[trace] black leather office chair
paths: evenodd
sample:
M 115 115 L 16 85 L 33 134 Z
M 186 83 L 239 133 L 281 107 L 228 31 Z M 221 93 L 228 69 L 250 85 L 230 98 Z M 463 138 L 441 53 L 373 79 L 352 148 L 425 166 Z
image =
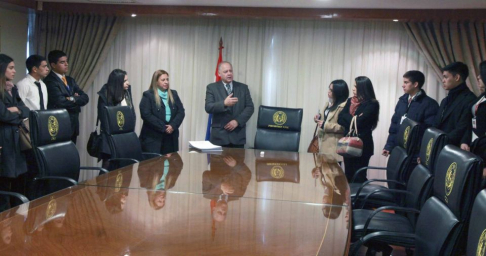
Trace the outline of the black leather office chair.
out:
M 295 152 L 279 152 L 269 151 L 262 154 L 260 150 L 255 150 L 255 162 L 256 178 L 257 182 L 268 181 L 300 183 L 299 153 Z
M 434 128 L 428 128 L 424 133 L 421 143 L 419 155 L 420 159 L 420 163 L 430 170 L 432 174 L 434 174 L 435 166 L 435 161 L 441 151 L 447 143 L 448 139 L 446 134 L 442 131 L 438 129 Z
M 268 150 L 289 151 L 298 152 L 299 150 L 300 137 L 303 109 L 282 108 L 278 107 L 260 106 L 258 115 L 257 128 L 254 145 L 255 149 Z
M 368 196 L 366 208 L 378 207 L 385 205 L 396 205 L 403 197 L 396 194 L 386 192 L 386 187 L 384 186 L 372 184 L 378 182 L 387 182 L 388 188 L 395 189 L 405 189 L 409 176 L 410 165 L 412 161 L 411 157 L 408 153 L 409 151 L 413 153 L 416 151 L 417 143 L 417 138 L 420 127 L 418 123 L 407 118 L 403 121 L 401 126 L 397 135 L 399 139 L 398 144 L 392 151 L 387 162 L 387 167 L 376 167 L 370 166 L 362 168 L 358 170 L 350 184 L 351 196 L 354 205 L 357 206 L 357 203 L 373 191 L 380 189 L 380 192 L 373 194 L 370 198 Z M 385 170 L 387 175 L 386 179 L 372 179 L 362 183 L 354 183 L 354 179 L 359 172 L 363 172 L 370 169 Z
M 352 216 L 353 219 L 352 224 L 353 229 L 352 234 L 352 240 L 355 241 L 366 234 L 379 231 L 404 232 L 413 233 L 415 229 L 416 215 L 420 210 L 425 202 L 431 195 L 432 183 L 433 179 L 431 173 L 423 165 L 417 165 L 411 175 L 406 190 L 386 189 L 386 193 L 395 193 L 404 195 L 404 203 L 397 206 L 384 206 L 376 210 L 364 209 L 354 209 Z M 396 214 L 383 211 L 385 210 L 397 210 Z M 376 190 L 368 195 L 368 197 L 375 193 L 381 190 Z M 363 204 L 366 204 L 367 197 L 365 198 Z
M 467 256 L 486 255 L 486 199 L 486 190 L 482 190 L 476 197 L 473 207 L 471 216 L 467 240 Z
M 407 241 L 415 247 L 414 255 L 441 256 L 450 255 L 457 240 L 461 224 L 457 218 L 447 206 L 436 197 L 431 197 L 424 205 L 418 219 L 416 226 L 417 227 L 414 233 L 381 231 L 372 233 L 367 235 L 351 246 L 350 255 L 357 255 L 360 248 L 363 244 L 367 244 L 375 240 L 379 240 L 387 242 L 390 244 L 395 244 L 397 240 L 403 241 Z
M 79 178 L 80 170 L 98 170 L 104 173 L 108 172 L 104 169 L 99 167 L 81 167 L 79 155 L 75 145 L 71 140 L 72 135 L 70 119 L 68 112 L 64 110 L 52 110 L 30 111 L 30 126 L 31 140 L 39 171 L 38 175 L 34 179 L 34 188 L 36 191 L 35 196 L 41 196 L 76 184 Z
M 433 199 L 441 202 L 441 206 L 434 206 L 434 208 L 425 210 L 425 205 L 420 212 L 419 218 L 416 225 L 415 234 L 424 234 L 416 237 L 404 235 L 410 230 L 399 231 L 399 237 L 392 234 L 369 234 L 364 237 L 361 242 L 368 241 L 378 242 L 407 247 L 413 247 L 422 248 L 419 250 L 431 250 L 432 245 L 423 243 L 432 243 L 427 240 L 437 237 L 438 232 L 440 237 L 444 233 L 449 234 L 452 230 L 443 229 L 443 227 L 449 227 L 455 229 L 446 240 L 449 239 L 447 249 L 441 250 L 439 255 L 460 255 L 464 249 L 465 238 L 467 233 L 466 229 L 474 198 L 479 190 L 482 172 L 482 161 L 472 153 L 464 151 L 452 145 L 447 145 L 442 150 L 436 160 L 436 170 L 433 185 Z M 442 209 L 443 214 L 433 216 L 429 212 L 436 208 L 446 208 L 447 210 Z M 436 219 L 448 222 L 440 224 L 441 226 L 433 224 Z M 417 212 L 417 209 L 411 209 L 410 212 Z M 438 255 L 436 254 L 417 254 L 420 255 Z M 448 225 L 454 222 L 458 222 L 452 226 Z M 431 251 L 435 253 L 439 251 Z
M 161 154 L 143 152 L 138 137 L 134 131 L 135 127 L 135 117 L 131 109 L 126 106 L 106 106 L 103 115 L 100 119 L 102 123 L 108 138 L 111 152 L 110 169 L 114 169 L 155 157 L 161 156 Z

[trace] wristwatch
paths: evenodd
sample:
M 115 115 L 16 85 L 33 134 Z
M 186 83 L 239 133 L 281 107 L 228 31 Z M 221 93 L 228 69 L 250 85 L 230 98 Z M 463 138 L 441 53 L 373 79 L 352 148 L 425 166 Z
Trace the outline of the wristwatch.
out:
M 68 98 L 70 99 L 69 100 L 74 102 L 74 97 L 72 96 Z

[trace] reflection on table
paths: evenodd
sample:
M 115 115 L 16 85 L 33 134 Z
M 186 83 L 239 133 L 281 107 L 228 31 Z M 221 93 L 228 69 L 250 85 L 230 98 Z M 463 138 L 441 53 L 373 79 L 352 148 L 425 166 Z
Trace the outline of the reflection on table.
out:
M 154 159 L 114 171 L 67 190 L 63 190 L 0 214 L 0 225 L 3 245 L 0 249 L 0 255 L 23 255 L 27 254 L 52 255 L 206 255 L 345 255 L 349 236 L 349 191 L 343 172 L 337 163 L 321 155 L 297 154 L 261 153 L 257 150 L 226 149 L 220 154 L 214 155 L 181 153 Z M 280 166 L 283 170 L 272 177 L 271 166 Z

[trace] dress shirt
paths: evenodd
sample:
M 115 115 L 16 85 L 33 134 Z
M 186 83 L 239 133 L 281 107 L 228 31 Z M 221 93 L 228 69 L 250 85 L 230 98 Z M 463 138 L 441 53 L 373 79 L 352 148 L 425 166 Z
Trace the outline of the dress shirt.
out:
M 31 110 L 40 110 L 40 97 L 38 88 L 35 82 L 38 82 L 29 73 L 26 77 L 17 83 L 18 91 L 21 98 L 25 105 Z M 47 109 L 48 98 L 48 94 L 47 89 L 45 83 L 40 79 L 39 81 L 41 85 L 41 89 L 43 96 L 44 109 Z

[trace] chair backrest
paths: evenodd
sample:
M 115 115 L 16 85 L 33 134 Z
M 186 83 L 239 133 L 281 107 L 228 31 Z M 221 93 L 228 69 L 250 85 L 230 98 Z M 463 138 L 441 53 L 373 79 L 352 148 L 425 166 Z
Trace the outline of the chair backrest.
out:
M 436 166 L 434 182 L 433 195 L 442 200 L 461 221 L 466 220 L 469 216 L 473 201 L 476 195 L 479 191 L 482 173 L 482 162 L 480 158 L 469 152 L 464 151 L 453 145 L 447 145 L 441 151 L 436 161 Z
M 257 182 L 266 181 L 287 182 L 300 183 L 299 153 L 293 152 L 271 152 L 273 151 L 266 152 L 262 156 L 259 150 L 255 150 L 255 160 L 256 178 Z
M 451 250 L 452 252 L 460 233 L 461 225 L 460 221 L 457 218 L 445 204 L 435 197 L 430 197 L 424 205 L 419 215 L 415 230 L 416 240 L 415 238 L 416 245 L 414 255 L 440 256 L 447 255 L 451 255 Z
M 303 109 L 298 109 L 274 107 L 265 106 L 261 105 L 259 109 L 257 125 L 257 129 L 254 146 L 256 149 L 269 150 L 289 151 L 298 152 L 299 148 L 301 126 L 303 114 Z
M 404 182 L 404 175 L 403 173 L 407 171 L 408 166 L 409 162 L 409 157 L 406 150 L 400 146 L 393 148 L 393 149 L 389 157 L 387 164 L 387 180 L 393 180 L 397 181 Z M 393 183 L 388 183 L 388 187 L 393 189 L 397 188 L 397 184 Z
M 69 113 L 64 109 L 56 110 L 30 111 L 30 129 L 31 139 L 39 170 L 38 176 L 59 176 L 71 178 L 77 181 L 79 177 L 80 163 L 79 155 L 75 145 L 71 140 L 72 132 Z M 60 186 L 49 185 L 50 191 L 66 187 L 72 185 L 71 183 L 65 183 L 59 180 L 51 183 L 56 183 Z
M 111 158 L 132 158 L 141 161 L 143 160 L 142 149 L 138 137 L 134 131 L 135 125 L 135 118 L 131 109 L 127 106 L 106 106 L 104 110 L 103 117 L 100 119 L 106 130 L 104 131 L 108 136 L 111 153 Z
M 476 197 L 473 207 L 471 215 L 467 241 L 467 256 L 486 255 L 486 199 L 486 190 L 482 190 Z
M 442 131 L 438 129 L 434 128 L 428 128 L 424 133 L 422 138 L 421 143 L 419 154 L 421 164 L 428 168 L 434 175 L 435 165 L 436 159 L 438 155 L 447 142 L 447 138 L 446 134 Z
M 430 198 L 432 190 L 432 185 L 433 177 L 428 169 L 421 165 L 417 165 L 412 172 L 408 181 L 406 190 L 411 193 L 405 196 L 405 207 L 414 208 L 420 210 L 426 201 Z M 411 220 L 411 223 L 415 224 L 417 216 L 413 213 L 407 213 L 407 217 Z
M 405 118 L 399 128 L 399 130 L 397 134 L 398 142 L 398 146 L 402 147 L 407 150 L 408 155 L 414 155 L 416 152 L 420 143 L 419 138 L 419 136 L 420 124 L 408 118 Z

